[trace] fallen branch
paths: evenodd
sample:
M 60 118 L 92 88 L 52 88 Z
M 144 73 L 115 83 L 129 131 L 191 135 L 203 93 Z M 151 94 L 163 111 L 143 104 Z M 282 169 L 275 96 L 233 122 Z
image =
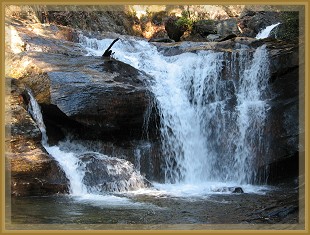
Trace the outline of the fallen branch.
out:
M 115 39 L 105 51 L 102 56 L 103 58 L 106 57 L 110 57 L 112 54 L 112 50 L 110 50 L 111 48 L 114 44 L 116 42 L 120 39 L 118 38 L 116 39 Z

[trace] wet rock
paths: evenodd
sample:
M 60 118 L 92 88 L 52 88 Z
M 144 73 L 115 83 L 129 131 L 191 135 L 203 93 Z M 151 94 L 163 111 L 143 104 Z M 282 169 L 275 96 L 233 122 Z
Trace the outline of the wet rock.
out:
M 275 39 L 269 38 L 264 39 L 248 41 L 250 42 L 249 46 L 256 48 L 260 46 L 265 45 L 268 50 L 270 64 L 269 68 L 272 76 L 271 80 L 274 81 L 277 77 L 287 73 L 299 66 L 299 45 L 295 43 L 290 43 Z
M 41 133 L 36 124 L 28 113 L 24 101 L 23 94 L 25 87 L 16 80 L 7 79 L 11 82 L 11 93 L 9 96 L 9 102 L 6 106 L 6 115 L 10 121 L 6 123 L 6 128 L 7 132 L 6 139 L 6 158 L 9 164 L 7 166 L 7 170 L 11 176 L 11 194 L 17 196 L 22 196 L 47 195 L 59 193 L 68 193 L 68 181 L 63 171 L 61 170 L 56 161 L 51 158 L 40 143 L 41 139 Z
M 298 215 L 302 209 L 300 206 L 303 200 L 299 196 L 297 189 L 296 191 L 286 188 L 285 188 L 280 196 L 281 197 L 273 196 L 269 203 L 261 207 L 262 209 L 257 210 L 257 209 L 252 212 L 247 214 L 248 218 L 247 221 L 263 221 L 271 223 L 276 223 L 278 222 L 294 220 L 293 217 L 295 216 L 296 220 L 299 216 Z M 288 185 L 280 185 L 285 187 Z M 300 217 L 299 220 L 300 223 Z
M 298 45 L 272 39 L 265 39 L 261 41 L 266 45 L 269 52 L 270 64 L 269 68 L 271 73 L 270 86 L 273 98 L 269 102 L 270 110 L 266 122 L 266 126 L 264 132 L 266 149 L 268 149 L 270 157 L 265 162 L 258 158 L 258 165 L 260 166 L 259 173 L 264 178 L 266 174 L 269 175 L 268 180 L 269 183 L 275 183 L 279 180 L 289 177 L 294 177 L 298 175 L 299 153 L 303 152 L 302 136 L 304 135 L 304 129 L 299 122 L 299 116 L 303 111 L 299 109 L 300 103 L 304 98 L 304 92 L 300 85 L 303 79 L 299 77 L 299 52 Z M 251 45 L 258 43 L 257 47 L 261 42 L 255 41 Z
M 224 192 L 239 193 L 244 193 L 243 189 L 240 187 L 219 187 L 211 189 L 211 191 L 216 192 Z
M 244 193 L 243 189 L 240 187 L 235 187 L 232 191 L 232 193 Z
M 267 119 L 266 128 L 266 136 L 270 136 L 267 140 L 272 148 L 270 146 L 270 158 L 268 159 L 268 163 L 265 163 L 268 167 L 269 178 L 268 179 L 269 183 L 274 183 L 281 179 L 297 176 L 299 173 L 299 154 L 302 154 L 303 150 L 303 141 L 300 137 L 304 136 L 304 128 L 301 128 L 302 123 L 299 123 L 300 105 L 299 97 L 303 99 L 303 91 L 299 90 L 299 79 L 298 68 L 296 68 L 287 73 L 277 76 L 276 80 L 271 84 L 275 97 L 270 104 L 270 114 Z
M 267 217 L 285 217 L 290 214 L 296 212 L 294 211 L 298 211 L 298 207 L 296 206 L 291 205 L 291 206 L 286 207 L 282 208 L 278 208 L 267 214 Z
M 80 161 L 79 165 L 80 165 L 81 170 L 85 170 L 85 174 L 83 179 L 83 183 L 91 190 L 96 192 L 97 191 L 104 192 L 102 191 L 119 192 L 128 191 L 147 187 L 151 184 L 135 170 L 133 164 L 126 160 L 117 158 L 111 157 L 97 153 L 86 153 L 79 156 Z

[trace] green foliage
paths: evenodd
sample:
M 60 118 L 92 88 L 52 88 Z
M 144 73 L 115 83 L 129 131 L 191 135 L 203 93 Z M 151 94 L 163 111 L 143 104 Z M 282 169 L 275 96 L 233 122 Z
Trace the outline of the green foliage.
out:
M 181 16 L 184 18 L 190 18 L 190 11 L 184 11 L 186 10 L 182 11 Z
M 193 24 L 194 24 L 194 20 L 190 18 L 190 12 L 188 11 L 184 11 L 183 10 L 182 15 L 175 23 L 178 27 L 183 28 L 187 30 L 192 30 Z

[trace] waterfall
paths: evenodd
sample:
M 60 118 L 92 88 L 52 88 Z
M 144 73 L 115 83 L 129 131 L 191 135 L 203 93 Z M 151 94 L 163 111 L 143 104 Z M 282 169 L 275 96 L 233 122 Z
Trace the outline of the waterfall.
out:
M 268 38 L 270 33 L 272 30 L 273 29 L 281 23 L 277 23 L 272 25 L 266 27 L 266 28 L 262 30 L 257 34 L 256 39 L 261 39 Z
M 42 145 L 46 150 L 59 164 L 65 173 L 70 183 L 70 195 L 77 196 L 89 197 L 89 195 L 101 195 L 107 192 L 120 192 L 142 188 L 146 187 L 144 179 L 134 168 L 134 165 L 125 160 L 107 156 L 103 154 L 93 151 L 84 146 L 68 141 L 62 141 L 56 146 L 50 146 L 48 143 L 48 138 L 40 107 L 30 89 L 26 89 L 30 98 L 28 108 L 29 112 L 37 124 L 42 134 Z
M 29 96 L 29 102 L 28 111 L 31 115 L 35 121 L 38 126 L 39 130 L 41 131 L 42 137 L 42 143 L 44 146 L 48 146 L 47 145 L 48 138 L 46 132 L 46 127 L 44 123 L 40 107 L 33 95 L 32 91 L 28 88 L 26 88 L 26 90 Z
M 214 181 L 223 182 L 236 182 L 240 184 L 256 183 L 256 164 L 257 158 L 266 156 L 267 148 L 263 144 L 263 130 L 268 108 L 268 99 L 270 92 L 268 88 L 269 70 L 268 53 L 264 45 L 256 49 L 254 53 L 246 45 L 230 52 L 200 51 L 196 53 L 189 52 L 173 56 L 165 56 L 159 52 L 155 46 L 145 41 L 123 36 L 113 47 L 114 57 L 119 60 L 129 64 L 153 77 L 155 82 L 151 83 L 150 88 L 156 98 L 157 108 L 161 118 L 160 130 L 166 183 L 184 183 L 195 184 Z M 100 56 L 113 40 L 111 39 L 96 40 L 80 35 L 80 42 L 88 51 L 88 55 Z

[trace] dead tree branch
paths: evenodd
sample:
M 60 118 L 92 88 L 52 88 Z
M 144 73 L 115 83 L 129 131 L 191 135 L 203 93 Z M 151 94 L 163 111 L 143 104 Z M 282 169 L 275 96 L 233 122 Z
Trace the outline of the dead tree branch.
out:
M 102 56 L 103 58 L 106 57 L 110 57 L 112 55 L 112 51 L 111 48 L 114 44 L 116 42 L 120 39 L 118 38 L 116 38 L 105 51 Z

